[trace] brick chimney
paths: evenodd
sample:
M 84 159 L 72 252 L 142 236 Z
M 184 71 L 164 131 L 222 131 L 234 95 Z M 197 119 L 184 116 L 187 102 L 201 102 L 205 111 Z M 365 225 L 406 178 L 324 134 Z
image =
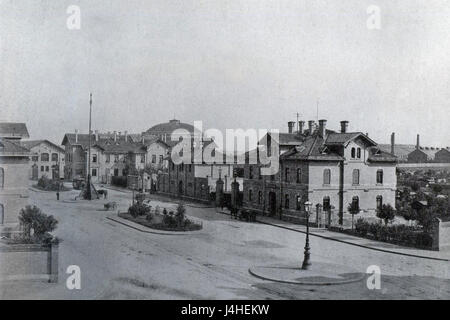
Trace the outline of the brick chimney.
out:
M 327 120 L 323 119 L 322 119 L 320 120 L 319 121 L 319 135 L 323 138 L 325 138 L 326 134 L 326 126 Z
M 78 129 L 75 129 L 75 142 L 78 143 Z
M 341 126 L 341 133 L 347 133 L 348 128 L 348 124 L 349 122 L 345 120 L 340 122 Z
M 305 121 L 299 121 L 298 124 L 299 129 L 298 132 L 299 134 L 303 134 L 304 127 L 305 123 Z
M 295 122 L 293 121 L 289 121 L 288 124 L 288 133 L 293 133 L 293 130 Z
M 114 138 L 114 142 L 118 141 L 117 140 L 117 132 L 115 131 L 113 132 Z
M 416 149 L 420 149 L 420 136 L 421 135 L 417 134 Z
M 124 131 L 125 139 L 126 142 L 128 137 L 128 132 L 126 131 Z
M 99 139 L 99 135 L 98 130 L 95 130 L 95 141 L 99 142 L 98 141 Z
M 395 154 L 395 134 L 394 131 L 391 135 L 391 154 Z
M 315 120 L 310 120 L 309 119 L 308 124 L 309 135 L 312 135 L 313 131 L 313 127 L 315 122 L 313 121 Z

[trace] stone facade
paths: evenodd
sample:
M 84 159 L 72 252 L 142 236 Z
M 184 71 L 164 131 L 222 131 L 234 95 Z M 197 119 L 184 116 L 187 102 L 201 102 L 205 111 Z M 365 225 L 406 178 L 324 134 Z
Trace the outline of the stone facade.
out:
M 39 140 L 35 141 L 23 141 L 21 145 L 27 148 L 32 152 L 29 171 L 29 178 L 33 180 L 39 179 L 43 176 L 52 179 L 56 178 L 57 179 L 64 178 L 65 156 L 65 150 L 53 143 L 47 140 Z

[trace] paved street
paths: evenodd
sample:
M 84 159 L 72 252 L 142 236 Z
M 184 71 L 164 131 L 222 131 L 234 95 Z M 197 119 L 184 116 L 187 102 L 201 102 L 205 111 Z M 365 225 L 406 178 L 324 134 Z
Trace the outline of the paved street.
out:
M 118 202 L 120 210 L 126 210 L 131 200 L 131 193 L 109 190 L 109 200 L 82 201 L 74 202 L 66 201 L 74 198 L 78 191 L 69 191 L 61 194 L 61 200 L 57 203 L 55 193 L 30 191 L 30 203 L 38 205 L 45 212 L 57 217 L 59 224 L 56 235 L 63 240 L 60 246 L 60 278 L 58 284 L 49 284 L 37 281 L 3 283 L 0 288 L 0 298 L 118 299 L 418 299 L 450 299 L 450 263 L 384 253 L 311 236 L 312 261 L 347 265 L 364 273 L 369 265 L 379 265 L 382 273 L 380 290 L 368 290 L 365 281 L 350 284 L 331 286 L 306 286 L 282 284 L 257 279 L 248 273 L 249 267 L 279 264 L 300 265 L 303 258 L 304 234 L 257 223 L 249 223 L 233 220 L 211 208 L 200 208 L 187 206 L 187 214 L 203 221 L 203 230 L 191 234 L 161 235 L 141 232 L 107 219 L 109 212 L 103 211 L 103 203 L 114 200 Z M 68 265 L 78 265 L 81 269 L 81 290 L 67 290 L 65 283 L 67 276 L 65 272 Z

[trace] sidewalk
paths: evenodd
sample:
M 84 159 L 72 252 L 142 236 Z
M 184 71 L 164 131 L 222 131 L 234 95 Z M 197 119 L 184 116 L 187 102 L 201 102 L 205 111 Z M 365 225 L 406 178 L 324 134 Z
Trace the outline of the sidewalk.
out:
M 310 235 L 333 241 L 339 242 L 351 245 L 388 253 L 414 257 L 435 260 L 446 261 L 450 262 L 450 250 L 440 251 L 434 251 L 424 250 L 387 243 L 358 237 L 342 233 L 326 230 L 328 229 L 320 229 L 309 227 Z M 280 220 L 274 218 L 257 215 L 256 222 L 296 232 L 306 233 L 306 226 L 292 223 Z M 230 213 L 224 210 L 218 212 L 229 215 Z

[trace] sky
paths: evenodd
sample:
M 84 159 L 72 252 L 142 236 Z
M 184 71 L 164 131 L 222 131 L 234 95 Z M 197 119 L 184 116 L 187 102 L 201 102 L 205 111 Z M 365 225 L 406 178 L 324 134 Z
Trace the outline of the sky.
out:
M 367 133 L 377 143 L 389 143 L 391 132 L 396 132 L 396 143 L 415 144 L 417 134 L 421 135 L 421 145 L 440 147 L 450 146 L 449 106 L 450 100 L 450 1 L 388 1 L 372 0 L 320 1 L 296 1 L 161 0 L 99 0 L 95 1 L 57 0 L 0 0 L 0 120 L 26 122 L 32 139 L 49 139 L 60 144 L 65 132 L 88 132 L 89 92 L 93 93 L 93 128 L 102 131 L 125 131 L 139 133 L 158 123 L 177 118 L 184 122 L 203 121 L 203 128 L 232 129 L 243 128 L 287 130 L 287 121 L 295 121 L 297 111 L 301 120 L 316 120 L 318 106 L 318 119 L 328 119 L 327 128 L 338 130 L 340 120 L 349 120 L 349 130 Z M 68 9 L 72 4 L 80 7 L 80 30 L 67 28 Z M 373 18 L 373 11 L 367 11 L 372 4 L 379 8 L 379 29 L 368 28 L 367 21 Z

